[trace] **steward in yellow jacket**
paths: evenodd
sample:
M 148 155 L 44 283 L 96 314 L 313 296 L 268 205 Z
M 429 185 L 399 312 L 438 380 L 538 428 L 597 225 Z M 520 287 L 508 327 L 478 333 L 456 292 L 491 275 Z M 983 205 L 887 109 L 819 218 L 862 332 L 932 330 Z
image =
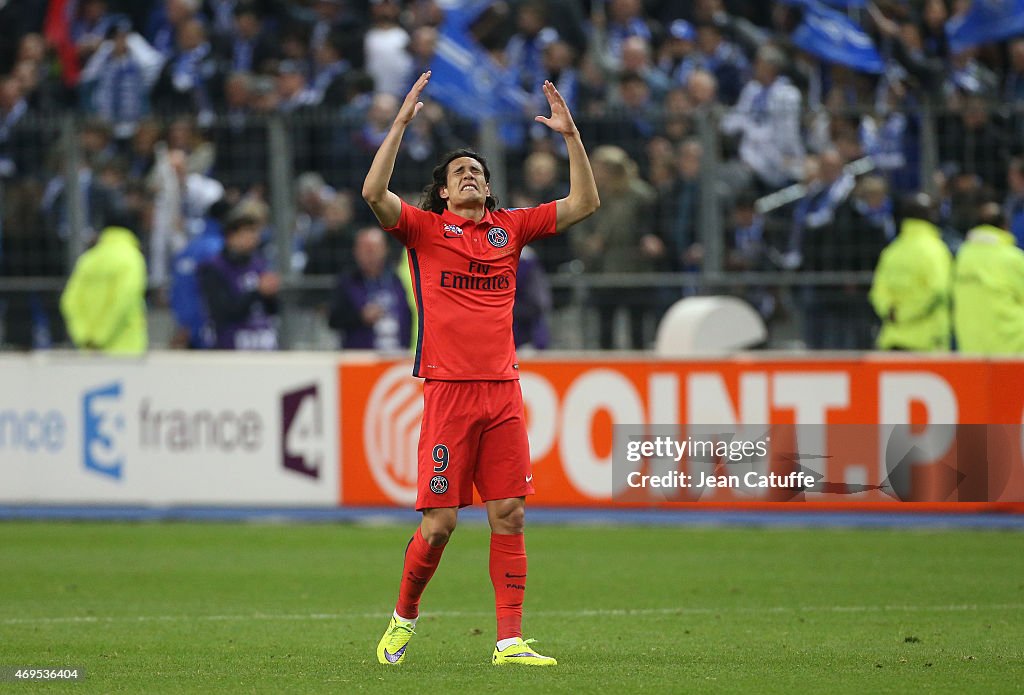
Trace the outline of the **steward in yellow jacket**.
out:
M 145 298 L 147 282 L 146 264 L 137 236 L 127 228 L 110 225 L 102 231 L 96 244 L 79 258 L 61 297 L 60 306 L 71 339 L 78 348 L 125 355 L 145 353 L 148 345 Z
M 878 348 L 917 351 L 949 351 L 951 335 L 950 308 L 952 255 L 935 225 L 930 220 L 931 199 L 925 194 L 917 194 L 907 208 L 907 215 L 896 238 L 883 250 L 875 272 L 869 298 L 882 323 L 877 342 Z
M 982 207 L 980 218 L 985 223 L 971 230 L 957 253 L 954 269 L 953 294 L 953 323 L 959 349 L 964 352 L 979 354 L 1024 354 L 1024 251 L 1016 247 L 1014 235 L 999 227 L 1003 218 L 998 203 L 988 203 Z

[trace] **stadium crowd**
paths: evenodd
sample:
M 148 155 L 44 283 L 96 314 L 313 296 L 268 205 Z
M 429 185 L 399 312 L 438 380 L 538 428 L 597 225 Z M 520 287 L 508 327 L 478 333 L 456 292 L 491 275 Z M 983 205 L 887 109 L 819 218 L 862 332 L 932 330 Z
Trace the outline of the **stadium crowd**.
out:
M 542 320 L 553 304 L 544 274 L 700 271 L 705 261 L 702 207 L 710 201 L 721 208 L 725 271 L 872 271 L 908 216 L 899 203 L 930 191 L 928 210 L 914 209 L 954 254 L 975 226 L 1003 228 L 1024 244 L 1024 153 L 1017 150 L 1024 128 L 1024 38 L 953 47 L 946 24 L 971 8 L 965 0 L 828 1 L 854 30 L 872 39 L 879 67 L 864 56 L 831 60 L 795 40 L 817 0 L 647 0 L 566 0 L 460 3 L 437 0 L 10 0 L 0 5 L 0 223 L 0 278 L 69 275 L 67 196 L 77 190 L 89 241 L 108 225 L 108 211 L 131 212 L 157 301 L 168 301 L 179 325 L 175 346 L 210 347 L 211 313 L 253 312 L 270 327 L 280 283 L 274 272 L 339 276 L 328 315 L 345 345 L 378 346 L 366 331 L 385 317 L 384 344 L 406 339 L 409 318 L 389 275 L 400 259 L 395 247 L 385 247 L 387 278 L 381 280 L 372 215 L 355 193 L 409 86 L 445 43 L 445 13 L 480 5 L 469 30 L 496 83 L 467 100 L 491 93 L 517 94 L 521 110 L 500 125 L 507 206 L 532 205 L 563 196 L 567 185 L 564 152 L 545 129 L 530 126 L 545 102 L 539 87 L 548 79 L 565 95 L 591 153 L 604 206 L 569 234 L 540 242 L 528 260 L 517 314 L 537 323 L 521 330 L 522 341 L 544 347 L 551 341 Z M 883 312 L 864 283 L 799 286 L 791 296 L 769 286 L 731 286 L 771 323 L 795 306 L 809 348 L 866 349 L 873 345 L 880 320 L 896 320 L 889 304 Z M 431 101 L 406 135 L 393 181 L 405 198 L 416 199 L 435 161 L 445 150 L 477 140 L 477 123 L 460 103 Z M 600 347 L 614 347 L 616 313 L 624 308 L 631 318 L 625 348 L 646 346 L 653 321 L 677 298 L 698 291 L 691 285 L 646 289 L 591 289 L 586 300 L 599 318 Z M 295 170 L 293 253 L 288 259 L 274 256 L 269 195 L 267 117 L 285 114 Z M 55 299 L 19 291 L 4 297 L 6 343 L 38 348 L 65 339 Z M 258 240 L 244 262 L 259 256 L 257 286 L 237 278 L 233 304 L 211 274 L 223 267 L 224 242 L 249 227 Z M 68 147 L 47 118 L 71 112 L 80 118 L 77 185 L 66 180 Z M 922 151 L 935 145 L 935 169 L 922 181 Z M 795 185 L 804 187 L 772 206 L 768 195 Z M 936 300 L 948 307 L 949 287 Z M 247 347 L 274 347 L 270 339 Z

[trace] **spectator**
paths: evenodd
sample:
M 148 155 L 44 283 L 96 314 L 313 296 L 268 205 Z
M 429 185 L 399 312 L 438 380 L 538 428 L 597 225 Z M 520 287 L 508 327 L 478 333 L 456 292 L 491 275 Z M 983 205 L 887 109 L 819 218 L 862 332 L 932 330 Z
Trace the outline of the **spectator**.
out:
M 650 88 L 642 77 L 634 73 L 625 73 L 619 79 L 616 102 L 606 118 L 602 119 L 600 136 L 598 140 L 615 144 L 625 150 L 633 160 L 644 163 L 645 157 L 644 143 L 656 134 L 657 123 L 655 109 L 656 105 L 651 97 Z
M 549 348 L 551 338 L 548 320 L 553 302 L 551 290 L 543 267 L 537 254 L 531 246 L 523 246 L 516 274 L 516 290 L 513 311 L 513 335 L 516 348 L 530 347 L 539 351 Z
M 636 36 L 652 43 L 656 36 L 655 26 L 644 16 L 642 0 L 611 0 L 607 3 L 593 3 L 592 22 L 594 32 L 591 39 L 603 69 L 614 71 L 620 69 L 623 44 L 628 37 Z
M 353 3 L 343 2 L 343 0 L 312 0 L 313 8 L 313 21 L 304 43 L 315 51 L 333 34 L 341 33 L 347 36 L 351 36 L 360 23 L 360 19 L 352 8 Z M 353 39 L 349 38 L 345 43 L 354 43 Z
M 155 201 L 153 232 L 150 242 L 150 281 L 157 286 L 162 286 L 167 280 L 172 249 L 183 248 L 192 236 L 201 232 L 205 227 L 204 217 L 211 206 L 224 196 L 224 186 L 218 181 L 201 174 L 188 172 L 188 157 L 184 151 L 179 149 L 167 151 L 165 146 L 160 149 L 151 182 Z
M 1024 39 L 1017 39 L 1010 42 L 1008 51 L 1009 55 L 1009 65 L 1003 80 L 1003 87 L 1002 91 L 1004 103 L 1017 105 L 1024 101 Z
M 666 95 L 662 108 L 663 119 L 661 135 L 672 143 L 677 145 L 693 135 L 694 129 L 691 117 L 694 112 L 694 106 L 685 87 L 673 87 Z
M 988 98 L 994 97 L 998 93 L 999 81 L 996 74 L 977 60 L 977 49 L 972 47 L 964 49 L 953 55 L 949 63 L 945 89 L 948 95 L 959 90 L 967 94 Z
M 683 19 L 675 19 L 669 26 L 668 35 L 662 46 L 658 63 L 660 70 L 669 77 L 671 83 L 675 85 L 685 85 L 690 71 L 696 65 L 688 59 L 695 51 L 696 32 L 691 24 Z
M 154 118 L 145 118 L 138 123 L 126 155 L 128 162 L 128 176 L 134 181 L 142 181 L 147 179 L 154 165 L 156 157 L 156 145 L 162 138 L 163 132 L 160 124 Z
M 819 175 L 808 187 L 807 192 L 795 208 L 792 249 L 801 249 L 804 236 L 817 233 L 820 228 L 828 227 L 834 222 L 836 210 L 844 203 L 854 188 L 855 181 L 852 175 L 844 171 L 844 161 L 838 150 L 831 148 L 821 154 L 819 158 Z
M 48 45 L 40 34 L 32 32 L 24 35 L 19 42 L 15 65 L 12 73 L 22 84 L 23 92 L 32 110 L 36 112 L 53 112 L 64 106 L 67 101 L 63 86 L 59 82 L 52 58 L 48 51 Z
M 38 150 L 31 145 L 40 143 L 29 135 L 30 131 L 21 127 L 22 121 L 29 110 L 20 81 L 13 77 L 0 77 L 0 182 L 8 182 L 16 176 L 24 176 L 35 170 L 34 161 L 38 159 Z
M 277 274 L 269 270 L 267 263 L 260 251 L 260 226 L 257 219 L 241 214 L 229 218 L 224 228 L 224 247 L 222 252 L 199 267 L 199 282 L 212 334 L 212 344 L 216 350 L 275 350 L 278 346 L 277 329 L 273 318 L 278 312 L 278 296 L 280 281 Z
M 112 25 L 107 39 L 100 44 L 82 72 L 80 86 L 88 111 L 109 123 L 117 140 L 125 140 L 133 135 L 141 119 L 149 113 L 149 93 L 160 74 L 163 63 L 163 57 L 146 42 L 142 36 L 131 31 L 131 26 L 127 18 L 122 18 Z
M 947 117 L 941 125 L 942 136 L 939 145 L 940 161 L 943 167 L 954 167 L 958 173 L 977 175 L 986 184 L 997 187 L 997 191 L 1002 189 L 1005 183 L 1005 164 L 1009 141 L 998 116 L 993 114 L 984 98 L 976 95 L 965 95 L 960 105 L 958 114 Z M 961 234 L 967 229 L 960 229 Z
M 387 242 L 383 232 L 378 227 L 368 227 L 359 231 L 356 236 L 354 250 L 356 267 L 341 274 L 338 279 L 331 302 L 329 322 L 330 327 L 341 332 L 341 347 L 348 349 L 361 349 L 392 353 L 403 351 L 410 345 L 411 325 L 411 314 L 402 282 L 388 264 Z
M 545 4 L 539 0 L 525 0 L 516 10 L 516 31 L 508 41 L 505 50 L 506 61 L 516 73 L 516 80 L 522 89 L 531 92 L 538 90 L 544 79 L 543 50 L 552 40 L 559 38 L 556 30 L 548 26 Z
M 75 44 L 80 63 L 86 62 L 107 36 L 108 30 L 119 19 L 108 13 L 108 3 L 104 0 L 82 0 L 77 9 L 77 15 L 71 26 L 71 36 Z
M 709 108 L 718 102 L 718 84 L 714 74 L 700 67 L 690 71 L 685 84 L 688 96 L 693 108 Z
M 800 136 L 801 94 L 781 73 L 785 65 L 785 55 L 776 47 L 768 45 L 759 49 L 754 67 L 754 77 L 743 89 L 735 108 L 721 121 L 725 134 L 740 136 L 739 154 L 741 159 L 756 175 L 761 185 L 767 190 L 784 186 L 800 178 L 800 167 L 804 153 L 804 146 Z
M 904 218 L 897 238 L 884 249 L 875 272 L 869 298 L 883 324 L 876 343 L 880 349 L 943 352 L 949 350 L 951 333 L 949 308 L 951 287 L 952 255 L 940 236 L 939 230 L 934 223 L 934 204 L 929 195 L 919 193 L 904 204 Z
M 602 145 L 595 150 L 592 160 L 602 205 L 598 211 L 575 227 L 570 238 L 577 255 L 589 273 L 648 272 L 655 270 L 657 260 L 664 252 L 663 245 L 654 233 L 653 225 L 649 226 L 642 221 L 650 220 L 655 197 L 653 189 L 638 176 L 638 167 L 625 151 L 614 145 Z M 630 321 L 629 348 L 642 348 L 645 344 L 645 322 L 656 306 L 648 289 L 599 288 L 592 290 L 590 300 L 598 312 L 600 328 L 600 345 L 604 350 L 614 347 L 614 328 L 616 314 L 620 308 L 628 312 Z
M 146 32 L 146 36 L 150 44 L 164 56 L 165 60 L 170 61 L 177 52 L 179 44 L 178 36 L 183 26 L 188 22 L 196 19 L 200 5 L 201 0 L 162 0 L 152 11 L 149 18 Z
M 944 189 L 945 195 L 941 211 L 940 224 L 944 239 L 954 253 L 964 238 L 966 231 L 978 225 L 977 213 L 983 203 L 994 198 L 996 194 L 991 187 L 986 185 L 977 175 L 959 172 L 950 166 L 951 177 L 947 181 Z
M 393 95 L 399 98 L 403 97 L 410 79 L 413 60 L 408 51 L 410 40 L 409 34 L 399 23 L 401 7 L 397 0 L 374 0 L 370 5 L 371 24 L 364 37 L 365 69 L 373 77 L 376 91 Z
M 65 261 L 66 253 L 56 225 L 44 223 L 41 202 L 41 186 L 38 175 L 43 165 L 44 144 L 27 116 L 30 112 L 19 81 L 12 77 L 0 78 L 0 277 L 39 276 L 62 276 L 66 272 Z M 48 347 L 59 328 L 58 312 L 56 299 L 40 293 L 14 292 L 0 296 L 0 314 L 4 319 L 4 342 L 23 349 Z M 83 198 L 89 189 L 82 189 Z
M 877 175 L 868 175 L 863 178 L 855 189 L 854 205 L 869 224 L 882 230 L 884 238 L 883 245 L 893 240 L 897 234 L 892 199 L 885 179 Z M 876 259 L 872 259 L 868 270 L 874 267 Z
M 652 63 L 652 49 L 648 41 L 638 36 L 631 36 L 623 41 L 621 51 L 621 72 L 635 74 L 641 77 L 647 85 L 651 97 L 656 101 L 661 101 L 670 87 L 669 77 Z
M 191 174 L 198 174 L 209 176 L 217 156 L 215 146 L 207 140 L 192 118 L 188 116 L 179 116 L 170 122 L 166 131 L 166 145 L 171 150 L 179 150 L 186 154 L 186 173 Z
M 1024 354 L 1024 251 L 1016 247 L 1013 236 L 1004 229 L 1004 219 L 998 203 L 991 202 L 984 204 L 979 212 L 980 225 L 970 230 L 964 243 L 957 252 L 953 275 L 953 325 L 959 350 L 966 353 L 981 354 Z
M 1011 158 L 1008 165 L 1007 180 L 1008 194 L 1003 207 L 1005 220 L 1009 223 L 1009 228 L 1015 239 L 1018 247 L 1024 248 L 1024 157 L 1016 156 Z
M 253 105 L 255 101 L 255 78 L 247 73 L 231 73 L 224 82 L 225 111 L 212 128 L 211 132 L 217 156 L 214 166 L 214 176 L 228 188 L 233 189 L 240 194 L 252 187 L 264 183 L 268 160 L 266 127 L 257 118 Z
M 827 222 L 805 228 L 801 242 L 802 270 L 814 272 L 864 272 L 873 270 L 886 241 L 883 217 L 872 214 L 872 208 L 879 206 L 878 199 L 885 196 L 884 181 L 878 177 L 868 177 L 835 207 Z M 875 325 L 874 315 L 868 302 L 865 288 L 851 282 L 825 286 L 816 285 L 803 288 L 803 300 L 805 305 L 804 342 L 810 349 L 863 350 L 871 349 Z M 823 176 L 826 180 L 834 177 L 835 153 L 827 152 L 821 156 Z
M 144 354 L 148 345 L 145 299 L 146 285 L 146 265 L 138 239 L 132 230 L 139 223 L 126 208 L 120 207 L 106 215 L 110 224 L 103 229 L 95 246 L 80 257 L 61 296 L 60 305 L 70 337 L 77 348 L 119 355 Z
M 921 25 L 922 45 L 927 55 L 944 60 L 949 58 L 949 48 L 946 30 L 946 23 L 949 18 L 946 0 L 924 0 L 921 16 Z
M 200 125 L 208 125 L 213 116 L 212 81 L 216 73 L 216 64 L 211 55 L 211 49 L 202 23 L 197 19 L 190 19 L 183 22 L 177 30 L 177 50 L 166 64 L 162 74 L 154 89 L 153 100 L 159 108 L 170 112 L 195 114 Z
M 266 31 L 258 6 L 253 2 L 246 0 L 235 5 L 232 11 L 233 17 L 232 30 L 227 32 L 214 32 L 212 39 L 213 51 L 219 64 L 220 74 L 263 72 L 278 54 L 272 38 Z
M 351 124 L 352 129 L 344 132 L 342 138 L 337 144 L 337 158 L 343 163 L 342 170 L 346 178 L 338 183 L 343 187 L 356 189 L 358 183 L 357 179 L 367 170 L 375 152 L 389 131 L 400 104 L 397 98 L 390 94 L 377 93 L 372 96 L 369 108 L 364 118 Z
M 910 114 L 915 110 L 907 85 L 900 74 L 896 73 L 882 78 L 874 112 L 866 114 L 861 118 L 858 131 L 859 141 L 865 155 L 870 156 L 877 169 L 886 176 L 891 186 L 898 192 L 906 193 L 919 188 L 919 154 L 920 144 L 916 132 L 917 124 L 911 120 Z
M 93 120 L 85 123 L 79 136 L 82 155 L 77 174 L 78 178 L 79 198 L 84 226 L 79 232 L 89 244 L 93 241 L 95 233 L 104 226 L 103 214 L 107 206 L 107 192 L 100 183 L 99 169 L 114 159 L 115 153 L 111 141 L 110 130 L 104 123 Z M 40 204 L 46 225 L 63 240 L 69 239 L 72 232 L 68 215 L 67 197 L 68 193 L 67 178 L 62 172 L 47 181 Z M 55 157 L 64 157 L 64 151 L 61 146 L 54 150 Z M 50 166 L 50 170 L 60 171 L 60 167 Z
M 673 271 L 699 271 L 703 258 L 703 250 L 697 231 L 700 220 L 701 191 L 700 174 L 703 149 L 698 141 L 691 139 L 679 144 L 674 163 L 676 167 L 675 176 L 670 186 L 662 191 L 657 202 L 656 213 L 656 231 L 665 244 L 669 267 Z
M 324 202 L 321 214 L 314 222 L 311 235 L 304 248 L 305 263 L 304 270 L 305 274 L 333 275 L 350 270 L 354 264 L 353 247 L 357 237 L 352 195 L 348 190 L 331 194 Z
M 204 0 L 204 13 L 208 19 L 208 25 L 213 35 L 222 36 L 230 35 L 236 28 L 235 21 L 237 8 L 250 2 L 250 0 Z
M 704 23 L 697 26 L 696 31 L 697 51 L 688 57 L 694 68 L 700 67 L 710 72 L 715 76 L 723 102 L 730 105 L 735 103 L 748 77 L 750 69 L 749 61 L 737 45 L 724 39 L 720 29 L 715 23 Z
M 541 66 L 540 79 L 532 89 L 534 97 L 538 103 L 543 103 L 543 81 L 547 80 L 554 84 L 570 109 L 575 110 L 579 95 L 579 78 L 574 63 L 574 51 L 571 45 L 560 38 L 554 29 L 548 28 L 541 32 L 538 42 L 541 52 Z M 530 132 L 532 141 L 559 153 L 559 157 L 564 157 L 564 140 L 541 124 L 533 123 Z
M 411 33 L 409 52 L 412 58 L 412 66 L 410 70 L 410 82 L 406 85 L 406 89 L 410 88 L 419 75 L 430 69 L 436 51 L 439 33 L 436 27 L 428 25 L 414 27 Z
M 213 339 L 210 329 L 209 321 L 199 284 L 198 273 L 200 267 L 222 253 L 224 246 L 223 216 L 228 205 L 223 199 L 214 205 L 204 219 L 205 225 L 202 231 L 191 238 L 182 250 L 174 256 L 170 281 L 169 306 L 177 327 L 170 345 L 175 348 L 208 349 L 213 347 Z
M 296 207 L 295 224 L 292 236 L 297 245 L 303 246 L 308 242 L 321 236 L 323 232 L 323 215 L 326 205 L 335 196 L 335 190 L 327 184 L 320 173 L 313 171 L 308 171 L 298 177 L 295 186 Z
M 276 80 L 277 98 L 276 103 L 278 112 L 291 113 L 308 109 L 315 105 L 317 97 L 316 93 L 308 88 L 306 76 L 302 65 L 293 61 L 288 60 L 278 63 Z
M 749 190 L 738 195 L 732 208 L 731 218 L 727 221 L 725 244 L 726 254 L 724 266 L 726 271 L 739 272 L 761 272 L 771 270 L 768 235 L 765 230 L 766 222 L 765 217 L 756 211 L 756 196 Z M 765 321 L 769 322 L 775 317 L 778 300 L 776 291 L 763 287 L 734 286 L 732 292 L 742 297 L 755 308 Z
M 333 34 L 314 52 L 314 70 L 309 89 L 314 94 L 313 103 L 331 107 L 340 107 L 344 104 L 346 96 L 346 79 L 352 64 L 344 58 L 344 46 L 341 35 Z
M 531 207 L 553 200 L 562 199 L 568 192 L 568 187 L 559 175 L 559 163 L 555 156 L 548 152 L 534 152 L 526 158 L 523 168 L 523 188 L 514 194 L 515 207 Z M 568 235 L 558 234 L 534 242 L 530 245 L 537 251 L 540 261 L 546 273 L 557 273 L 561 266 L 573 259 Z

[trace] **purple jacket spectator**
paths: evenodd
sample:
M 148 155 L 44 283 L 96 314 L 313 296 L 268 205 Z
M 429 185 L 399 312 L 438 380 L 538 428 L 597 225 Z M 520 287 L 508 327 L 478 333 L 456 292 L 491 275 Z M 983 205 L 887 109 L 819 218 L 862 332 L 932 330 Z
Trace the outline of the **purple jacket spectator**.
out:
M 411 314 L 404 286 L 396 274 L 387 264 L 387 242 L 380 228 L 369 227 L 361 230 L 356 236 L 354 252 L 357 268 L 339 275 L 331 301 L 329 320 L 330 327 L 342 333 L 341 346 L 347 349 L 361 349 L 385 352 L 403 352 L 411 345 Z
M 536 252 L 528 247 L 522 251 L 517 272 L 515 300 L 513 314 L 513 327 L 514 341 L 517 348 L 528 345 L 540 351 L 550 346 L 551 338 L 548 317 L 552 307 L 552 294 L 544 269 Z

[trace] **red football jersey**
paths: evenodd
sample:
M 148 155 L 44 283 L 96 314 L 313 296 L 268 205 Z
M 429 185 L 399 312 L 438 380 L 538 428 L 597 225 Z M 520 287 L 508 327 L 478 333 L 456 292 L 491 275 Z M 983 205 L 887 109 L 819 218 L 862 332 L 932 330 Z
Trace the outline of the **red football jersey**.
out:
M 556 233 L 556 204 L 551 202 L 533 208 L 503 209 L 487 212 L 478 224 L 447 211 L 439 214 L 416 208 L 403 201 L 399 220 L 394 228 L 384 228 L 407 247 L 414 292 L 417 301 L 419 327 L 413 374 L 421 378 L 447 380 L 510 380 L 519 378 L 512 329 L 516 276 L 521 249 L 526 243 Z

